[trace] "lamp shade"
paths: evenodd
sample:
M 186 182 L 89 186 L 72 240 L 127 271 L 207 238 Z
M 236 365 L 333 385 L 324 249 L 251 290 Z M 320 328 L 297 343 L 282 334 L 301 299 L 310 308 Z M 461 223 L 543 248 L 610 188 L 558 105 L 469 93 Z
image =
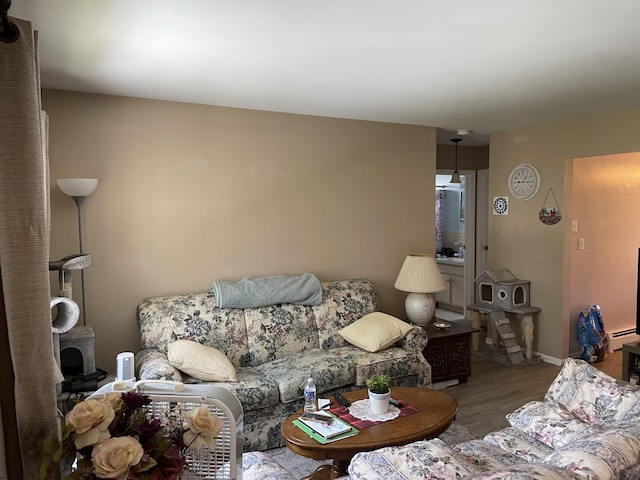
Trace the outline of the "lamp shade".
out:
M 409 254 L 406 258 L 394 285 L 395 288 L 402 291 L 414 293 L 433 293 L 443 291 L 446 287 L 443 279 L 433 255 L 429 254 Z
M 98 179 L 82 178 L 67 178 L 63 179 L 58 179 L 57 183 L 61 190 L 67 195 L 73 197 L 85 197 L 91 195 L 95 190 L 98 183 Z

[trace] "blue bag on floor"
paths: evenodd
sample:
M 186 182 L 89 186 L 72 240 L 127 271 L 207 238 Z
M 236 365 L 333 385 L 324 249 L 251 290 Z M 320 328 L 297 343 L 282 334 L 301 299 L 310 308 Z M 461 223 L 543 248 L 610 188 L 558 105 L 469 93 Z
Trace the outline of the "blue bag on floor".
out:
M 581 358 L 589 363 L 593 363 L 601 361 L 606 358 L 608 347 L 608 341 L 606 336 L 604 324 L 599 305 L 594 305 L 587 310 L 581 312 L 579 316 L 578 329 L 578 338 L 579 342 L 582 346 Z

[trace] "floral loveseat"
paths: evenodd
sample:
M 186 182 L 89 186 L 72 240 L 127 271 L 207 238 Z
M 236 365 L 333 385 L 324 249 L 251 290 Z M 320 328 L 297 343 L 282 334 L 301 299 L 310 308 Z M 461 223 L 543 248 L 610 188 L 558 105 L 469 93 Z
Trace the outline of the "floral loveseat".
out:
M 148 298 L 138 304 L 137 318 L 140 329 L 142 349 L 136 356 L 137 378 L 142 380 L 159 379 L 187 382 L 194 382 L 170 363 L 167 354 L 170 345 L 179 340 L 191 340 L 223 352 L 234 368 L 235 381 L 212 382 L 233 392 L 240 400 L 244 413 L 244 451 L 263 450 L 283 446 L 280 431 L 282 421 L 301 407 L 305 381 L 310 375 L 314 378 L 319 396 L 327 397 L 336 392 L 363 388 L 366 379 L 374 373 L 388 373 L 396 385 L 431 387 L 431 367 L 421 355 L 428 339 L 422 328 L 407 326 L 408 332 L 394 346 L 372 353 L 349 344 L 338 332 L 361 318 L 378 310 L 378 292 L 368 279 L 322 282 L 322 304 L 315 306 L 284 304 L 248 309 L 217 308 L 213 293 L 197 293 Z
M 356 455 L 350 464 L 349 471 L 351 480 L 429 479 L 542 480 L 605 480 L 610 479 L 623 480 L 640 479 L 640 388 L 618 381 L 581 360 L 567 359 L 542 401 L 530 402 L 506 416 L 511 426 L 488 434 L 483 439 L 471 440 L 449 446 L 440 439 L 416 442 L 402 447 L 391 447 Z

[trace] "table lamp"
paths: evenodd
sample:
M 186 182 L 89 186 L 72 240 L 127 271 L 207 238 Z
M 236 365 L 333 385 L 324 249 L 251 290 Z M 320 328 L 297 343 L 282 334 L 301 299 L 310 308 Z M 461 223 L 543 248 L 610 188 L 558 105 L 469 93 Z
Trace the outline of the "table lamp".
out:
M 435 315 L 436 305 L 434 293 L 445 290 L 445 284 L 433 255 L 429 254 L 408 254 L 405 260 L 394 285 L 395 288 L 402 291 L 409 292 L 405 302 L 405 308 L 408 319 L 413 323 L 422 326 L 430 324 Z

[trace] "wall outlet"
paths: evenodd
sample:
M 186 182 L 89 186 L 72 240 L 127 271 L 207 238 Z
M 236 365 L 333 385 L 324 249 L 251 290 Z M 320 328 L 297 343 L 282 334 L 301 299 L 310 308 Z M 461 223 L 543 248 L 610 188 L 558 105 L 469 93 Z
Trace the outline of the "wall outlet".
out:
M 584 238 L 579 238 L 578 241 L 578 249 L 580 250 L 584 250 L 585 246 Z
M 571 225 L 572 232 L 577 232 L 578 230 L 578 221 L 576 220 L 572 220 Z

